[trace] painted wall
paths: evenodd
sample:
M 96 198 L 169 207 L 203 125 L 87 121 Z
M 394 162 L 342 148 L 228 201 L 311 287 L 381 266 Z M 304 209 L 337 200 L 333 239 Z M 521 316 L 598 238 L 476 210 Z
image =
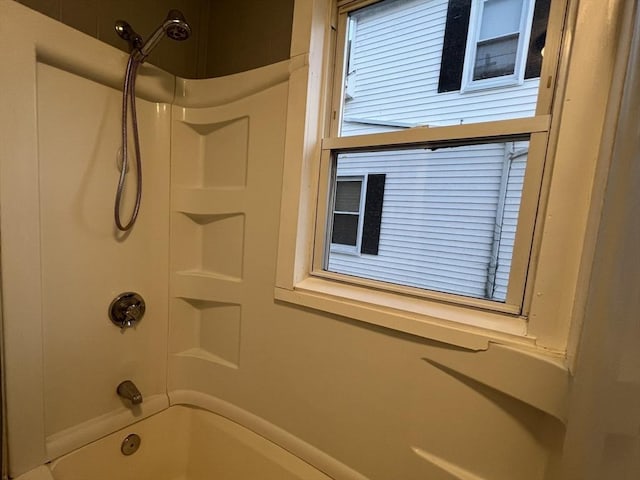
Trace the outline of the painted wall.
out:
M 124 51 L 128 48 L 127 44 L 114 33 L 114 21 L 121 19 L 126 21 L 146 39 L 164 19 L 169 9 L 175 8 L 181 10 L 192 27 L 192 36 L 185 42 L 163 40 L 149 58 L 149 62 L 183 78 L 207 78 L 230 74 L 288 59 L 294 0 L 283 0 L 271 1 L 251 0 L 240 2 L 217 0 L 133 0 L 16 0 L 27 6 Z
M 625 52 L 621 53 L 623 67 L 627 67 L 625 92 L 616 132 L 612 160 L 601 167 L 609 170 L 603 214 L 594 261 L 595 265 L 575 369 L 575 379 L 572 386 L 570 411 L 561 472 L 555 478 L 565 480 L 594 480 L 601 479 L 632 480 L 640 478 L 640 348 L 640 324 L 638 312 L 640 308 L 640 256 L 637 249 L 640 244 L 640 225 L 637 220 L 640 213 L 640 164 L 640 138 L 637 127 L 637 110 L 640 103 L 640 76 L 638 72 L 640 57 L 640 17 L 636 17 L 634 39 L 628 63 L 624 61 Z

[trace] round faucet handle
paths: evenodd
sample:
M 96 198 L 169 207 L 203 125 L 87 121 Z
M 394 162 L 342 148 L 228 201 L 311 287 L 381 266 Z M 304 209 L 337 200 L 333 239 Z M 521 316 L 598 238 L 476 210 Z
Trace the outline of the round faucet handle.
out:
M 143 299 L 138 293 L 132 292 L 126 292 L 117 296 L 111 303 L 109 310 L 109 315 L 112 322 L 123 330 L 134 326 L 142 319 L 146 309 L 145 303 Z

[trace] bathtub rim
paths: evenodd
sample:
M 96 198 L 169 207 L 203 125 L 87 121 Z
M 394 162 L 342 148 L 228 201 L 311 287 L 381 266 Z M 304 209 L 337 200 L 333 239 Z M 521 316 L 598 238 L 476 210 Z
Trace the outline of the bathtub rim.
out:
M 272 443 L 327 476 L 335 480 L 369 480 L 368 478 L 323 451 L 259 416 L 231 403 L 217 397 L 193 390 L 176 390 L 169 393 L 169 405 L 164 408 L 117 429 L 71 451 L 58 456 L 46 464 L 46 469 L 38 467 L 25 473 L 13 480 L 54 480 L 53 471 L 57 463 L 69 456 L 123 429 L 135 428 L 136 425 L 168 411 L 173 407 L 187 407 L 207 412 L 223 418 Z
M 369 480 L 368 478 L 320 449 L 310 444 L 282 428 L 255 414 L 220 398 L 194 390 L 181 389 L 168 392 L 170 407 L 180 405 L 198 408 L 221 416 L 247 429 L 271 442 L 335 480 Z

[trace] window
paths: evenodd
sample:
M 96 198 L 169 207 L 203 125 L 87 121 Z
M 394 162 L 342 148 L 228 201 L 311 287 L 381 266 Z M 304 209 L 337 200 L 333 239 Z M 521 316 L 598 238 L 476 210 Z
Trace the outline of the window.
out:
M 333 199 L 331 237 L 331 253 L 358 254 L 378 255 L 378 250 L 385 180 L 386 174 L 367 174 L 366 177 L 351 177 L 341 176 L 336 179 Z
M 326 171 L 328 188 L 318 206 L 314 274 L 344 275 L 345 281 L 398 292 L 447 300 L 516 313 L 522 309 L 526 271 L 549 125 L 549 113 L 550 97 L 539 98 L 541 62 L 536 58 L 544 45 L 530 43 L 531 30 L 544 39 L 549 15 L 548 0 L 384 0 L 374 3 L 349 2 L 340 11 L 340 57 L 335 78 L 331 133 L 323 141 L 322 169 Z M 374 200 L 370 191 L 373 177 L 382 178 L 382 187 Z M 453 65 L 454 81 L 443 71 Z M 358 76 L 357 93 L 354 87 L 354 71 Z M 448 83 L 443 89 L 443 76 Z
M 333 220 L 332 237 L 331 236 L 332 247 L 337 250 L 340 247 L 348 247 L 342 250 L 349 253 L 355 252 L 359 242 L 361 226 L 361 198 L 363 178 L 338 177 L 336 183 L 334 202 Z
M 451 17 L 464 24 L 464 0 L 410 0 L 382 1 L 336 0 L 332 2 L 313 2 L 315 10 L 303 18 L 305 27 L 292 45 L 292 74 L 290 80 L 283 194 L 275 294 L 276 300 L 476 350 L 486 349 L 491 342 L 563 352 L 571 320 L 579 318 L 587 281 L 592 227 L 601 197 L 597 186 L 603 152 L 610 151 L 603 128 L 612 135 L 613 122 L 607 122 L 611 88 L 620 77 L 612 74 L 620 46 L 631 45 L 632 19 L 623 1 L 613 14 L 608 3 L 561 0 L 536 0 L 523 84 L 461 92 L 462 73 L 467 40 L 466 32 L 454 52 L 449 34 Z M 413 163 L 428 171 L 431 185 L 423 181 L 423 193 L 438 193 L 434 181 L 454 185 L 464 168 L 455 176 L 453 167 L 471 166 L 471 151 L 478 167 L 484 162 L 480 150 L 500 146 L 505 156 L 499 164 L 494 156 L 488 178 L 511 178 L 508 184 L 490 188 L 496 207 L 483 221 L 499 223 L 494 231 L 477 237 L 504 238 L 487 248 L 498 252 L 497 262 L 485 262 L 485 290 L 476 296 L 402 284 L 338 271 L 327 260 L 331 232 L 332 204 L 336 177 L 386 173 L 381 219 L 378 255 L 373 260 L 385 259 L 392 211 L 415 203 L 392 205 L 391 200 L 400 191 L 411 192 L 394 170 L 360 163 L 404 154 L 403 168 Z M 348 71 L 356 71 L 355 95 L 347 102 L 343 88 L 349 18 L 358 19 Z M 479 191 L 468 184 L 446 200 L 460 213 L 459 201 Z M 626 35 L 621 34 L 620 22 L 604 22 L 603 17 L 624 20 Z M 404 179 L 421 176 L 418 167 Z M 436 156 L 447 154 L 453 157 L 444 162 Z M 584 71 L 594 78 L 585 83 Z M 435 235 L 433 222 L 428 233 Z
M 525 66 L 525 47 L 530 35 L 533 9 L 531 8 L 532 0 L 473 0 L 464 69 L 465 84 L 463 90 L 521 84 L 524 80 Z
M 522 81 L 540 76 L 543 49 L 545 42 L 551 0 L 450 0 L 447 5 L 447 12 L 438 88 L 439 93 L 463 90 L 469 90 L 471 84 L 478 88 L 521 83 Z M 503 57 L 501 61 L 493 60 L 501 50 L 509 53 Z M 528 51 L 524 50 L 528 37 Z M 494 81 L 486 81 L 491 77 Z

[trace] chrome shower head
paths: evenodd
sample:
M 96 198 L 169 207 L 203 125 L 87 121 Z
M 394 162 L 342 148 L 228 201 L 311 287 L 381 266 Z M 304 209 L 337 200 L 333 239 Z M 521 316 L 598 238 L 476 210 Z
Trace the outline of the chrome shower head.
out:
M 166 32 L 167 36 L 174 40 L 181 41 L 186 40 L 191 34 L 191 29 L 184 16 L 179 10 L 170 10 L 163 26 Z
M 191 29 L 185 19 L 184 15 L 178 10 L 170 10 L 163 24 L 157 28 L 154 32 L 138 50 L 137 55 L 137 60 L 143 62 L 146 58 L 157 45 L 165 34 L 172 39 L 181 41 L 187 39 L 191 33 Z

